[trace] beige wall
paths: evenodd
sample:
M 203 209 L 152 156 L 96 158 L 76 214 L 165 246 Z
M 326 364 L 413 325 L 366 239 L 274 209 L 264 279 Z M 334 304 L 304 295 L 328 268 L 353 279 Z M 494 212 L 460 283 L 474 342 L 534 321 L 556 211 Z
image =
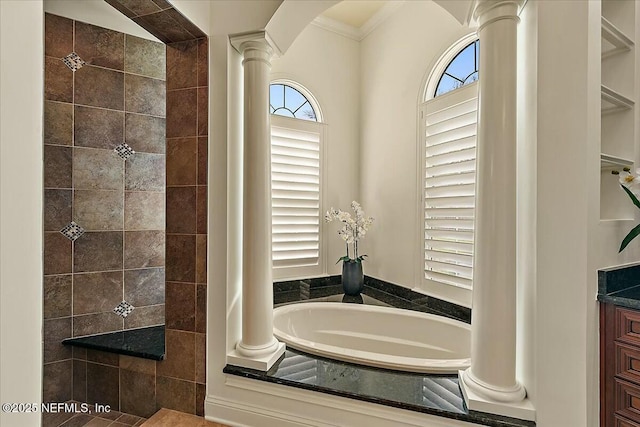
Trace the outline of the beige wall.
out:
M 316 98 L 324 115 L 323 122 L 327 124 L 325 129 L 324 152 L 325 158 L 323 204 L 321 211 L 322 219 L 326 210 L 332 207 L 350 210 L 351 200 L 359 200 L 359 174 L 360 166 L 359 103 L 360 95 L 359 78 L 360 74 L 359 43 L 310 24 L 297 38 L 285 55 L 272 61 L 271 79 L 287 79 L 295 81 L 307 88 Z M 340 265 L 334 264 L 338 258 L 345 255 L 345 247 L 343 241 L 337 236 L 338 226 L 334 224 L 324 224 L 322 237 L 327 249 L 325 262 L 328 274 L 340 274 Z
M 42 309 L 42 197 L 43 187 L 42 164 L 43 159 L 42 136 L 43 109 L 42 105 L 43 77 L 43 19 L 42 1 L 0 1 L 0 91 L 0 252 L 2 256 L 0 260 L 0 378 L 0 402 L 41 402 L 42 352 L 41 341 Z M 10 414 L 3 411 L 0 415 L 0 425 L 39 425 L 40 414 Z
M 597 291 L 597 269 L 637 261 L 640 257 L 638 245 L 633 243 L 621 254 L 616 253 L 620 242 L 635 221 L 600 221 L 600 61 L 600 4 L 596 2 L 557 1 L 553 2 L 529 2 L 528 7 L 536 7 L 538 29 L 535 42 L 537 62 L 537 105 L 535 115 L 537 119 L 536 191 L 535 314 L 535 351 L 523 357 L 532 357 L 534 365 L 536 405 L 539 426 L 572 425 L 598 426 L 599 391 L 598 304 L 595 299 Z M 570 70 L 572 79 L 558 79 L 558 70 Z M 572 179 L 561 178 L 568 170 L 572 170 Z
M 363 252 L 369 254 L 365 274 L 409 288 L 417 286 L 421 281 L 418 241 L 417 237 L 420 233 L 418 200 L 419 194 L 417 147 L 417 110 L 424 79 L 435 64 L 435 60 L 458 39 L 470 32 L 437 4 L 427 1 L 408 1 L 399 10 L 361 42 L 361 123 L 360 190 L 363 208 L 377 219 L 363 244 Z M 435 296 L 460 303 L 464 302 L 447 293 Z

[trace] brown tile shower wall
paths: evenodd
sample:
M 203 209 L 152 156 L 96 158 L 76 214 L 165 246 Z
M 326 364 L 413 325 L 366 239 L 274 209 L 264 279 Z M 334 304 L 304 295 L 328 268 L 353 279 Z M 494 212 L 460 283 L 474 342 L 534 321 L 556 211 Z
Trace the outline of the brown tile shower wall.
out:
M 45 14 L 44 228 L 44 401 L 63 401 L 72 398 L 72 350 L 59 342 L 65 338 L 160 324 L 164 324 L 165 280 L 165 137 L 166 57 L 164 44 L 143 39 L 50 14 Z M 132 305 L 134 310 L 124 319 L 112 310 L 124 301 Z M 136 151 L 127 159 L 127 146 Z M 80 59 L 68 57 L 74 51 Z M 67 56 L 69 66 L 62 60 Z
M 204 33 L 188 19 L 179 12 L 166 0 L 104 0 L 109 4 L 160 40 L 167 44 L 184 41 L 194 40 L 207 37 Z
M 45 360 L 44 401 L 62 401 L 70 399 L 108 404 L 121 411 L 146 417 L 162 407 L 203 415 L 205 391 L 207 168 L 207 81 L 208 75 L 207 42 L 204 34 L 163 0 L 107 0 L 112 5 L 169 45 L 166 67 L 167 127 L 165 136 L 164 119 L 157 108 L 163 103 L 144 104 L 144 98 L 162 93 L 148 78 L 162 80 L 166 69 L 157 63 L 159 45 L 148 44 L 146 40 L 125 36 L 122 70 L 119 55 L 105 55 L 106 46 L 120 38 L 108 30 L 82 43 L 91 61 L 75 50 L 87 64 L 74 75 L 60 60 L 74 48 L 73 21 L 47 14 L 46 30 L 45 223 Z M 125 299 L 137 307 L 127 319 L 133 319 L 140 307 L 161 307 L 152 303 L 165 296 L 165 287 L 143 285 L 165 283 L 158 268 L 165 255 L 165 235 L 157 232 L 166 226 L 166 267 L 166 358 L 161 362 L 77 348 L 71 349 L 60 345 L 60 341 L 79 331 L 98 331 L 105 325 L 112 329 L 111 290 L 123 290 Z M 112 172 L 102 166 L 115 162 L 105 155 L 120 138 L 121 127 L 124 131 L 124 139 L 137 153 L 123 164 L 123 207 L 102 212 L 97 206 L 120 206 L 114 194 L 119 188 L 90 188 L 86 191 L 103 191 L 95 204 L 81 196 L 76 202 L 73 185 L 77 176 L 86 181 L 109 182 Z M 75 217 L 76 205 L 86 212 L 101 211 L 103 221 L 89 221 L 97 230 L 88 230 L 73 243 L 58 232 Z M 118 265 L 118 243 L 123 249 L 122 278 L 117 277 L 117 270 L 104 270 L 101 285 L 91 281 L 89 268 L 93 261 L 108 267 Z M 166 156 L 166 217 L 154 213 L 160 199 L 159 154 Z M 74 295 L 80 304 L 95 304 L 105 311 L 73 317 Z M 75 292 L 78 278 L 84 278 L 100 302 L 86 302 L 90 291 L 76 297 Z M 74 150 L 90 153 L 84 167 L 75 168 Z M 90 256 L 77 256 L 77 263 L 83 271 L 74 272 L 77 248 Z M 124 222 L 123 230 L 113 230 L 121 214 Z M 85 80 L 73 82 L 83 70 L 89 73 Z M 107 83 L 117 86 L 113 92 L 99 86 Z M 76 106 L 73 99 L 76 94 L 84 104 Z M 141 284 L 127 292 L 129 282 Z M 149 311 L 150 319 L 161 313 Z M 121 232 L 122 239 L 115 238 L 114 232 Z M 106 234 L 92 238 L 91 232 Z M 124 82 L 119 81 L 118 74 L 124 74 Z M 148 174 L 138 172 L 149 166 Z M 126 320 L 117 327 L 127 326 Z
M 73 352 L 73 396 L 75 400 L 109 404 L 123 412 L 148 417 L 161 407 L 203 415 L 205 394 L 206 270 L 207 109 L 207 40 L 202 39 L 167 45 L 167 182 L 166 335 L 166 357 L 162 362 L 75 348 Z
M 206 38 L 167 44 L 167 194 L 166 337 L 166 360 L 157 364 L 157 375 L 158 405 L 191 413 L 203 414 L 205 386 L 206 277 L 207 189 L 208 97 L 208 44 Z M 165 389 L 180 391 L 174 394 L 160 392 Z

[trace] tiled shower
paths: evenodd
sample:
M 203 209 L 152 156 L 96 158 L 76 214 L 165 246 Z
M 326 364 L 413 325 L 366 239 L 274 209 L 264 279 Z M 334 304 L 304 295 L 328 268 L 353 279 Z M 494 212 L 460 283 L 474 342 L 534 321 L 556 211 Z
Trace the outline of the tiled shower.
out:
M 165 45 L 159 43 L 47 14 L 46 29 L 53 28 L 56 36 L 46 37 L 45 131 L 45 286 L 47 294 L 70 293 L 72 325 L 71 336 L 81 336 L 164 323 L 165 275 Z M 74 52 L 82 61 L 71 67 L 60 60 Z M 119 314 L 113 311 L 121 305 L 128 310 Z
M 112 408 L 148 418 L 160 406 L 202 415 L 205 389 L 205 370 L 207 167 L 207 97 L 208 75 L 207 42 L 202 33 L 183 31 L 181 40 L 153 33 L 168 44 L 155 42 L 62 17 L 45 14 L 44 237 L 44 401 L 59 402 L 73 400 L 110 404 Z M 166 323 L 166 354 L 163 362 L 61 345 L 62 339 Z M 129 18 L 152 21 L 162 15 L 171 17 L 172 23 L 183 29 L 189 25 L 177 21 L 182 18 L 168 3 L 148 0 L 147 15 Z

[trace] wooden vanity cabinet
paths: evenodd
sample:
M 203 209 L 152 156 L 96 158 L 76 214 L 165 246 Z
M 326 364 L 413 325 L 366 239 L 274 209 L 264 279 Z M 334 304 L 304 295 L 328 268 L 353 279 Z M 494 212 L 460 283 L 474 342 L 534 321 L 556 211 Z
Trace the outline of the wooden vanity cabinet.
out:
M 619 307 L 612 304 L 600 303 L 600 365 L 601 427 L 640 427 L 640 310 Z

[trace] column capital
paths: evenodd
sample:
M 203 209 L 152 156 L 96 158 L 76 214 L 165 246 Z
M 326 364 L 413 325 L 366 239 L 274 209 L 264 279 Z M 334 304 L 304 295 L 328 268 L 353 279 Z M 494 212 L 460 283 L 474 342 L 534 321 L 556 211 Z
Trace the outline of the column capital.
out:
M 512 19 L 519 22 L 518 14 L 526 0 L 476 0 L 472 6 L 473 10 L 472 17 L 478 24 L 478 32 L 484 27 L 496 21 L 506 19 Z
M 265 30 L 247 33 L 243 33 L 230 36 L 230 44 L 241 54 L 247 56 L 245 52 L 250 50 L 259 52 L 264 55 L 267 55 L 268 61 L 273 56 L 274 52 L 279 55 L 280 52 L 276 45 Z

